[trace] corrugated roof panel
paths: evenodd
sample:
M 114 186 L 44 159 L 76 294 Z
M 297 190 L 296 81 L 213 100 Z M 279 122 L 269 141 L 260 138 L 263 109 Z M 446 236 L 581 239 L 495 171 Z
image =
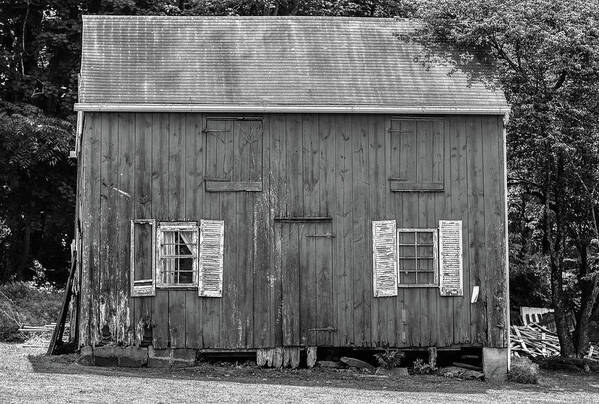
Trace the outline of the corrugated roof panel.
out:
M 466 71 L 448 63 L 425 66 L 421 61 L 427 52 L 422 45 L 398 39 L 396 34 L 408 33 L 414 25 L 410 22 L 390 19 L 325 17 L 179 17 L 85 16 L 79 102 L 85 104 L 152 105 L 310 106 L 335 106 L 397 108 L 433 108 L 460 111 L 479 110 L 503 112 L 508 108 L 502 91 L 484 84 L 479 77 L 490 78 L 489 66 L 477 65 Z

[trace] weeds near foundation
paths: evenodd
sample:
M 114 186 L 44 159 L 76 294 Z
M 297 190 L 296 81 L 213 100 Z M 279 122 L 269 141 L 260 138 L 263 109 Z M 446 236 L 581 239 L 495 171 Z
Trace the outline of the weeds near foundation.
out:
M 401 366 L 401 363 L 405 355 L 402 351 L 394 350 L 389 350 L 387 348 L 384 352 L 375 354 L 374 356 L 379 366 L 386 369 L 396 368 Z
M 422 375 L 427 374 L 431 374 L 437 371 L 437 368 L 433 367 L 422 359 L 420 358 L 419 358 L 414 361 L 412 368 L 412 373 Z
M 522 357 L 518 358 L 512 358 L 511 369 L 508 375 L 508 379 L 513 382 L 525 384 L 538 384 L 539 373 L 539 369 L 538 365 L 534 363 L 528 358 Z

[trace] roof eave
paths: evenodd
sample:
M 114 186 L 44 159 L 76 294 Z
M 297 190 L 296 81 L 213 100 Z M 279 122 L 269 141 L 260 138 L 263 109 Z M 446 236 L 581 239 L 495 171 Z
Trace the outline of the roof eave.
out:
M 477 115 L 504 115 L 510 111 L 508 106 L 495 105 L 487 108 L 450 107 L 446 106 L 405 107 L 356 105 L 237 105 L 225 104 L 221 105 L 213 104 L 136 104 L 114 103 L 76 103 L 74 107 L 75 111 L 96 112 L 170 112 L 223 113 L 322 113 L 401 114 L 432 114 Z

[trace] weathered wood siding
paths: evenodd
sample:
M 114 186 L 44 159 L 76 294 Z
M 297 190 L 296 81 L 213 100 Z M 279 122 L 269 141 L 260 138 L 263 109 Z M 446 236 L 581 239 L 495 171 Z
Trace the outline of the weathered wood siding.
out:
M 503 124 L 501 116 L 392 117 L 383 115 L 281 114 L 248 117 L 245 121 L 196 114 L 138 113 L 86 113 L 81 156 L 81 177 L 78 190 L 82 235 L 80 344 L 85 345 L 109 341 L 134 344 L 151 328 L 154 347 L 225 348 L 252 348 L 288 345 L 380 346 L 407 347 L 477 343 L 497 347 L 506 347 L 506 303 L 503 138 Z M 197 288 L 157 289 L 155 297 L 129 297 L 129 220 L 149 218 L 164 221 L 225 220 L 224 286 L 222 298 L 198 298 Z M 393 219 L 403 228 L 436 228 L 440 219 L 463 220 L 464 272 L 464 297 L 440 297 L 438 288 L 399 288 L 398 297 L 373 298 L 371 221 Z M 205 181 L 217 179 L 262 183 L 262 192 L 205 192 Z M 390 192 L 390 178 L 443 184 L 443 192 Z M 322 221 L 300 222 L 280 220 L 292 217 L 322 217 Z M 470 303 L 473 286 L 481 286 L 477 302 Z

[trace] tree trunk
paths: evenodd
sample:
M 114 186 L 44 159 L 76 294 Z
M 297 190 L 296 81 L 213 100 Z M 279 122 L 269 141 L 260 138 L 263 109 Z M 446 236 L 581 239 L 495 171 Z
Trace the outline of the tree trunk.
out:
M 24 223 L 23 236 L 23 242 L 21 255 L 18 260 L 18 264 L 15 272 L 18 279 L 24 279 L 26 270 L 29 266 L 30 262 L 31 250 L 31 226 L 28 220 Z
M 593 310 L 599 291 L 599 277 L 596 275 L 592 275 L 592 278 L 588 279 L 589 266 L 587 250 L 587 243 L 580 242 L 577 246 L 580 256 L 578 281 L 581 292 L 580 304 L 580 308 L 577 314 L 577 321 L 574 333 L 574 342 L 577 357 L 582 357 L 587 353 L 589 341 L 588 334 L 588 329 Z
M 545 235 L 549 254 L 551 275 L 551 286 L 556 330 L 560 344 L 560 352 L 563 357 L 573 357 L 575 354 L 574 344 L 570 332 L 567 319 L 567 313 L 564 300 L 563 283 L 563 273 L 564 251 L 563 238 L 566 229 L 564 221 L 561 195 L 562 189 L 561 185 L 563 168 L 563 161 L 562 156 L 558 156 L 555 162 L 556 176 L 552 191 L 550 178 L 546 179 L 545 199 L 544 204 Z M 551 194 L 555 199 L 555 209 L 551 209 Z M 547 164 L 549 169 L 551 166 L 551 157 Z M 551 171 L 547 170 L 547 175 Z
M 563 294 L 563 284 L 561 259 L 558 257 L 550 257 L 551 265 L 551 284 L 555 322 L 556 324 L 556 330 L 560 344 L 560 351 L 562 356 L 567 357 L 573 357 L 575 353 L 574 345 L 569 330 Z

